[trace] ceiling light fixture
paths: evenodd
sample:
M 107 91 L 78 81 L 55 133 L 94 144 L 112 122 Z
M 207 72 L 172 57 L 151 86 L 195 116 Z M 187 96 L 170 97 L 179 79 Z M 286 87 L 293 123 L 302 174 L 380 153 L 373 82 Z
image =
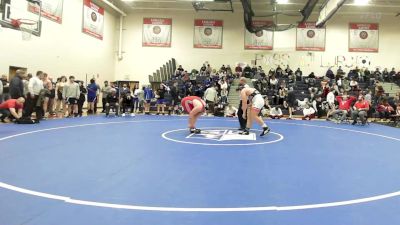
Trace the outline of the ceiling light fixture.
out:
M 289 0 L 277 0 L 276 2 L 279 4 L 288 4 L 289 2 Z
M 354 4 L 357 5 L 363 6 L 364 5 L 368 5 L 369 4 L 369 0 L 354 0 Z

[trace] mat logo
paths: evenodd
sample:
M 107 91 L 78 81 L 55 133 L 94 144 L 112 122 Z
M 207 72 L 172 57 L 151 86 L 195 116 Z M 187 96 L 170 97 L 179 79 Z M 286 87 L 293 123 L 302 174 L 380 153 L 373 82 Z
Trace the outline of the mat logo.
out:
M 256 135 L 255 133 L 251 133 L 248 135 L 243 135 L 239 134 L 239 131 L 231 130 L 202 130 L 201 134 L 191 134 L 185 138 L 190 139 L 204 139 L 216 141 L 233 141 L 240 140 L 255 141 L 256 139 Z

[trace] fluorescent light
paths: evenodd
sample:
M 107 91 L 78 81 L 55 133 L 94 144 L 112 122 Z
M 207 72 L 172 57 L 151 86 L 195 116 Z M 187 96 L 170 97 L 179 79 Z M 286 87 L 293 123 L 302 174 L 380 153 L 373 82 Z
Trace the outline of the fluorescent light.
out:
M 354 4 L 357 5 L 368 5 L 369 4 L 369 0 L 354 0 Z
M 289 0 L 277 0 L 276 2 L 279 4 L 288 4 L 289 2 Z

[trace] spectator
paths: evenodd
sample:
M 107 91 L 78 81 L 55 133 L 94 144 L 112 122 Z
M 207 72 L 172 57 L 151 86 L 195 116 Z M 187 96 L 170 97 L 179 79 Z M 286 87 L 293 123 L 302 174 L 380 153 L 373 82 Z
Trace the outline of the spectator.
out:
M 293 115 L 293 114 L 296 104 L 296 98 L 295 93 L 292 87 L 291 90 L 290 88 L 287 95 L 287 99 L 284 102 L 284 107 L 288 109 L 289 113 L 289 117 L 286 119 L 291 120 Z
M 47 75 L 49 74 L 45 73 L 43 75 L 43 85 L 45 90 L 46 88 L 46 92 L 43 101 L 43 108 L 44 118 L 48 118 L 48 115 L 52 113 L 53 113 L 53 105 L 54 99 L 53 84 L 52 79 Z
M 83 111 L 83 106 L 86 99 L 87 90 L 84 86 L 83 81 L 79 81 L 79 87 L 80 93 L 78 101 L 78 116 L 81 117 L 82 117 Z
M 3 84 L 0 80 L 0 103 L 4 102 L 3 101 Z
M 343 122 L 346 118 L 350 111 L 352 102 L 356 100 L 356 98 L 352 96 L 348 97 L 347 95 L 342 95 L 344 96 L 337 96 L 336 99 L 338 102 L 338 109 L 333 112 L 332 115 L 338 122 Z M 341 118 L 339 120 L 338 116 L 340 116 L 341 114 Z
M 96 97 L 94 103 L 94 114 L 98 113 L 97 112 L 97 104 L 99 100 L 100 90 L 101 90 L 100 85 L 95 82 L 97 91 L 96 92 Z M 93 79 L 95 80 L 94 77 Z
M 358 83 L 356 79 L 357 78 L 352 78 L 352 80 L 351 80 L 349 85 L 350 85 L 351 90 L 356 91 L 360 90 L 359 89 Z
M 324 103 L 322 100 L 322 98 L 319 94 L 312 102 L 312 105 L 315 111 L 318 118 L 322 118 L 325 114 L 325 110 Z
M 224 115 L 226 117 L 237 117 L 237 115 L 238 109 L 233 106 L 228 104 L 225 108 Z
M 376 68 L 375 73 L 374 71 L 374 76 L 376 80 L 383 81 L 383 76 L 379 68 Z
M 151 114 L 150 113 L 150 105 L 152 98 L 153 100 L 154 95 L 153 91 L 150 85 L 146 86 L 148 87 L 143 87 L 144 99 L 144 113 L 147 115 Z
M 105 113 L 106 107 L 106 102 L 107 96 L 110 92 L 111 88 L 109 85 L 108 81 L 104 81 L 104 85 L 101 89 L 102 99 L 102 113 Z
M 272 89 L 276 89 L 278 85 L 278 81 L 279 82 L 277 78 L 274 76 L 276 75 L 272 75 L 269 81 L 270 88 Z
M 67 80 L 68 79 L 64 76 L 63 76 L 57 81 L 56 86 L 56 88 L 55 93 L 57 94 L 56 103 L 56 112 L 58 113 L 62 112 L 62 113 L 64 116 L 66 112 L 66 110 L 67 112 L 65 99 L 63 95 L 63 90 L 66 84 Z M 60 110 L 60 105 L 62 108 L 61 112 Z
M 2 100 L 4 100 L 4 101 L 9 99 L 10 98 L 9 83 L 6 75 L 2 75 L 1 79 L 0 80 L 2 82 L 3 90 L 2 96 Z
M 26 105 L 25 116 L 30 118 L 33 112 L 34 111 L 35 111 L 37 120 L 41 120 L 43 115 L 42 114 L 42 108 L 37 106 L 37 105 L 39 98 L 40 91 L 44 88 L 42 78 L 43 80 L 43 72 L 41 71 L 37 71 L 36 76 L 36 77 L 31 78 L 28 85 L 29 93 L 29 97 L 27 97 Z
M 243 72 L 242 68 L 238 63 L 237 66 L 235 68 L 235 73 L 236 77 L 241 77 L 242 76 L 242 72 Z
M 331 88 L 330 91 L 327 96 L 326 100 L 328 104 L 329 108 L 327 114 L 327 118 L 325 119 L 329 121 L 330 120 L 329 116 L 330 117 L 332 113 L 336 110 L 335 101 L 335 97 L 334 90 L 335 89 Z
M 137 91 L 138 101 L 139 99 L 139 104 L 137 110 L 136 114 L 137 112 L 138 114 L 140 110 L 142 110 L 144 114 L 144 101 L 145 103 L 144 99 L 145 101 L 144 97 L 144 93 L 143 89 L 139 89 L 139 87 L 138 87 Z
M 136 115 L 134 114 L 139 112 L 139 94 L 141 90 L 139 89 L 137 84 L 133 87 L 132 91 L 133 95 L 132 96 L 132 104 L 133 104 L 131 112 L 131 116 L 135 116 Z
M 333 72 L 331 67 L 330 66 L 326 73 L 326 78 L 327 76 L 330 80 L 334 80 L 335 78 L 335 76 Z
M 87 93 L 88 109 L 87 113 L 90 114 L 94 114 L 95 112 L 95 104 L 97 96 L 98 88 L 97 84 L 95 83 L 95 79 L 92 78 L 90 81 L 90 83 L 87 87 Z
M 379 116 L 381 120 L 385 119 L 385 120 L 389 119 L 390 116 L 395 113 L 395 111 L 393 107 L 389 104 L 387 99 L 383 99 L 380 104 L 379 104 L 377 108 L 377 112 L 379 113 Z
M 344 72 L 341 66 L 339 66 L 337 70 L 337 75 L 341 75 L 345 73 Z
M 395 80 L 396 74 L 395 68 L 392 68 L 392 69 L 389 74 L 389 81 L 392 82 Z
M 157 106 L 157 111 L 156 115 L 160 115 L 158 114 L 162 113 L 162 115 L 165 115 L 165 98 L 166 86 L 162 83 L 161 82 L 160 88 L 156 91 L 156 95 L 155 98 L 157 99 L 156 108 Z M 161 113 L 160 111 L 161 108 Z
M 270 111 L 270 118 L 275 119 L 279 119 L 283 117 L 283 114 L 280 108 L 278 107 L 272 107 Z
M 289 65 L 288 64 L 284 72 L 285 75 L 285 76 L 289 76 L 293 74 L 293 72 Z
M 25 71 L 20 69 L 19 68 L 16 72 L 15 76 L 11 79 L 9 86 L 9 90 L 10 96 L 12 99 L 17 99 L 21 97 L 24 97 L 23 93 L 24 91 L 24 87 L 23 82 L 22 80 L 25 74 Z
M 303 72 L 299 69 L 301 68 L 298 68 L 295 72 L 296 77 L 296 81 L 301 81 L 302 79 Z
M 111 88 L 113 89 L 110 89 L 110 92 L 107 96 L 106 101 L 106 117 L 108 117 L 111 109 L 114 109 L 115 111 L 116 116 L 120 115 L 119 114 L 119 100 L 117 94 L 117 90 L 115 88 Z
M 225 77 L 218 82 L 219 83 L 221 92 L 220 91 L 221 99 L 222 104 L 226 104 L 228 100 L 227 101 L 228 93 L 228 85 L 226 81 L 226 78 Z
M 122 85 L 124 85 L 122 91 L 121 90 L 120 102 L 120 106 L 122 106 L 122 116 L 124 117 L 126 116 L 126 112 L 129 107 L 130 109 L 130 113 L 132 117 L 133 115 L 134 108 L 133 103 L 133 98 L 130 90 L 126 83 Z
M 359 95 L 358 100 L 354 105 L 353 107 L 352 116 L 353 121 L 352 125 L 355 125 L 357 122 L 357 118 L 361 118 L 360 119 L 363 125 L 366 124 L 367 120 L 366 122 L 367 113 L 369 109 L 369 105 L 367 101 L 365 101 L 364 97 L 361 95 Z
M 26 100 L 22 97 L 17 98 L 19 99 L 10 99 L 0 104 L 0 115 L 1 113 L 0 120 L 1 122 L 5 123 L 7 117 L 11 119 L 11 120 L 15 119 L 19 120 L 18 119 L 22 118 L 23 105 L 25 101 Z
M 80 96 L 80 89 L 79 85 L 75 82 L 75 78 L 74 76 L 70 76 L 69 78 L 69 82 L 64 86 L 63 91 L 63 95 L 65 99 L 68 106 L 68 114 L 67 118 L 70 118 L 74 116 L 77 117 L 78 115 L 78 100 Z
M 208 104 L 208 113 L 214 114 L 214 107 L 217 100 L 217 92 L 214 85 L 210 86 L 212 87 L 207 88 L 207 89 L 204 94 L 204 98 L 206 101 L 207 106 Z
M 302 120 L 310 120 L 314 118 L 315 118 L 315 112 L 314 108 L 310 107 L 310 106 L 307 102 L 307 105 L 306 103 L 303 109 L 303 115 Z
M 384 68 L 384 71 L 382 73 L 383 80 L 386 82 L 389 82 L 390 80 L 389 72 L 387 68 Z

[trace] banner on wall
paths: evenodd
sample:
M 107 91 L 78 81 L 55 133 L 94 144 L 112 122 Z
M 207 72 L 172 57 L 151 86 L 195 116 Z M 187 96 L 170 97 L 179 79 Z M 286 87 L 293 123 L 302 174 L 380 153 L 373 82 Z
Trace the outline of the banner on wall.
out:
M 61 24 L 62 22 L 63 2 L 63 0 L 41 0 L 42 6 L 41 12 L 43 17 L 44 17 L 51 20 Z M 34 4 L 29 2 L 28 5 L 28 9 L 29 11 L 37 14 L 39 13 L 39 9 L 36 4 Z
M 270 31 L 262 30 L 255 33 L 250 33 L 246 28 L 245 31 L 245 41 L 244 48 L 250 50 L 272 50 L 273 48 L 273 44 L 274 32 Z M 258 27 L 265 26 L 273 24 L 273 22 L 272 21 L 268 21 L 254 20 L 251 25 Z
M 349 51 L 352 52 L 378 52 L 379 48 L 379 24 L 373 23 L 350 23 L 349 26 Z
M 144 18 L 143 21 L 143 31 L 142 46 L 159 47 L 171 47 L 172 22 L 172 19 L 164 18 Z
M 317 28 L 315 22 L 304 22 L 306 23 L 302 23 L 298 24 L 298 26 L 296 30 L 296 50 L 299 51 L 325 51 L 326 28 Z
M 222 48 L 223 32 L 223 21 L 221 20 L 198 19 L 196 19 L 194 23 L 194 48 L 209 48 L 220 49 Z
M 90 0 L 84 0 L 83 15 L 83 32 L 97 38 L 101 40 L 103 40 L 104 17 L 104 8 L 100 7 L 95 4 Z

